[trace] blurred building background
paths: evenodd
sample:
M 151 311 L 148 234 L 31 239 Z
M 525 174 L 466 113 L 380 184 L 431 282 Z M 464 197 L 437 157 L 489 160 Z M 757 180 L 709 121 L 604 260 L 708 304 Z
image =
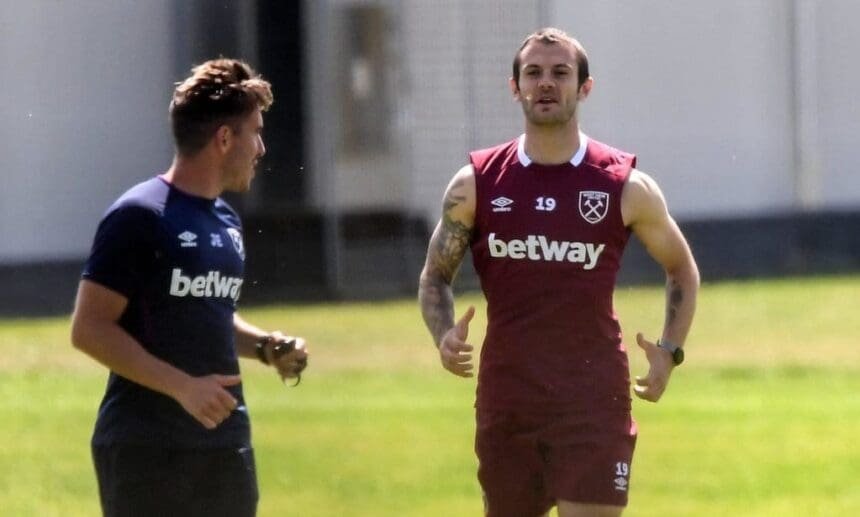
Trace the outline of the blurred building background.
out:
M 126 188 L 168 168 L 173 153 L 166 113 L 173 83 L 185 77 L 192 64 L 220 55 L 243 58 L 256 66 L 274 84 L 276 101 L 266 120 L 267 157 L 249 195 L 228 198 L 244 216 L 248 257 L 244 301 L 357 298 L 414 294 L 429 232 L 438 217 L 443 190 L 470 150 L 506 141 L 522 132 L 522 115 L 507 86 L 513 55 L 523 38 L 538 27 L 554 24 L 578 38 L 588 51 L 596 84 L 580 119 L 590 136 L 639 155 L 639 167 L 656 178 L 691 242 L 705 280 L 859 270 L 860 263 L 860 130 L 859 69 L 853 61 L 860 38 L 852 20 L 860 19 L 860 2 L 849 0 L 726 0 L 714 2 L 612 0 L 36 0 L 0 2 L 0 146 L 3 182 L 0 197 L 0 315 L 68 312 L 83 262 L 102 211 Z M 625 256 L 622 283 L 659 281 L 662 275 L 635 244 Z M 476 287 L 469 265 L 464 266 L 460 287 Z

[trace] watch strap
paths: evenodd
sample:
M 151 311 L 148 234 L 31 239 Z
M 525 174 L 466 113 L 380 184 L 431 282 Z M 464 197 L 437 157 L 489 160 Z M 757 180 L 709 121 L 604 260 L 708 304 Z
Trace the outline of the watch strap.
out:
M 270 335 L 266 335 L 261 337 L 256 341 L 255 346 L 255 350 L 257 357 L 263 364 L 268 365 L 270 364 L 266 356 L 266 352 L 265 348 L 268 343 L 270 339 Z
M 669 352 L 673 360 L 673 362 L 676 366 L 681 364 L 684 359 L 684 354 L 683 350 L 680 346 L 663 339 L 658 339 L 657 346 Z

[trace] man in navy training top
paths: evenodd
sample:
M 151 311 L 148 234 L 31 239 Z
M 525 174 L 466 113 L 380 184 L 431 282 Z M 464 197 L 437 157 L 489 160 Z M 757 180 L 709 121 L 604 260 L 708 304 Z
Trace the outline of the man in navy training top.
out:
M 586 54 L 580 43 L 558 29 L 546 28 L 528 36 L 515 55 L 510 85 L 514 99 L 521 105 L 525 120 L 525 134 L 499 146 L 470 153 L 470 163 L 456 172 L 445 193 L 441 219 L 432 235 L 418 291 L 423 316 L 438 348 L 442 366 L 457 376 L 472 377 L 472 346 L 466 342 L 472 307 L 455 323 L 451 284 L 466 251 L 470 249 L 487 303 L 487 330 L 481 353 L 476 396 L 476 451 L 487 516 L 523 517 L 546 515 L 554 505 L 560 517 L 616 517 L 627 504 L 632 458 L 638 429 L 632 418 L 628 361 L 612 299 L 621 256 L 631 232 L 665 270 L 667 281 L 665 318 L 661 338 L 652 343 L 639 333 L 636 340 L 650 362 L 647 376 L 636 380 L 635 394 L 655 403 L 664 392 L 674 367 L 682 363 L 682 347 L 693 317 L 699 281 L 697 267 L 685 239 L 668 212 L 661 191 L 651 177 L 636 169 L 635 157 L 594 140 L 579 130 L 578 107 L 593 89 Z
M 245 254 L 239 217 L 219 196 L 226 191 L 247 192 L 258 161 L 264 154 L 262 113 L 273 103 L 271 85 L 240 60 L 218 59 L 193 67 L 191 76 L 176 87 L 169 110 L 176 152 L 169 171 L 130 188 L 108 209 L 99 225 L 79 286 L 70 334 L 74 346 L 111 369 L 91 441 L 103 512 L 105 516 L 160 515 L 253 516 L 256 511 L 258 492 L 248 413 L 243 397 L 238 357 L 258 358 L 286 378 L 299 376 L 307 357 L 304 340 L 294 337 L 295 349 L 282 355 L 273 352 L 277 345 L 293 339 L 277 331 L 269 333 L 245 321 L 235 312 L 242 285 Z

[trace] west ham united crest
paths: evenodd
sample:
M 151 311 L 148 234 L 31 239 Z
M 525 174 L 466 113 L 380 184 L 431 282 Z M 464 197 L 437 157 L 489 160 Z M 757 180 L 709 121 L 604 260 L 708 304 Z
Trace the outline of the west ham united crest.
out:
M 579 212 L 584 219 L 591 224 L 595 224 L 604 219 L 608 212 L 609 200 L 609 196 L 607 193 L 598 191 L 581 191 L 579 194 Z
M 242 236 L 240 231 L 234 228 L 228 228 L 227 232 L 231 238 L 234 248 L 244 262 L 245 259 L 245 253 Z

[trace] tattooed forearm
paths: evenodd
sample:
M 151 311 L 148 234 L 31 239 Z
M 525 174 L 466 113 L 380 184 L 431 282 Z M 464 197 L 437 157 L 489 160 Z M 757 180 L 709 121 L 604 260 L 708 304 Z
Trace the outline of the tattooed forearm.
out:
M 442 337 L 454 324 L 454 306 L 452 285 L 457 272 L 468 249 L 472 234 L 472 227 L 454 217 L 459 206 L 466 202 L 466 198 L 458 193 L 463 182 L 455 182 L 447 192 L 443 204 L 442 218 L 434 231 L 429 244 L 426 262 L 419 283 L 419 301 L 425 322 L 438 346 Z
M 666 288 L 666 318 L 663 333 L 663 338 L 677 345 L 683 345 L 685 341 L 694 317 L 699 281 L 698 272 L 693 261 L 689 266 L 672 271 L 668 274 Z
M 451 286 L 439 277 L 426 274 L 422 274 L 419 285 L 419 301 L 424 321 L 433 338 L 435 345 L 439 345 L 443 336 L 454 324 L 454 311 L 453 292 Z
M 419 282 L 419 300 L 424 320 L 438 346 L 444 333 L 454 325 L 454 306 L 452 284 L 467 249 L 471 234 L 471 230 L 463 224 L 452 220 L 445 215 L 432 236 L 428 251 L 427 260 Z
M 684 298 L 683 293 L 683 289 L 676 279 L 671 279 L 667 284 L 666 307 L 666 327 L 671 326 L 675 321 L 678 310 L 682 303 Z

